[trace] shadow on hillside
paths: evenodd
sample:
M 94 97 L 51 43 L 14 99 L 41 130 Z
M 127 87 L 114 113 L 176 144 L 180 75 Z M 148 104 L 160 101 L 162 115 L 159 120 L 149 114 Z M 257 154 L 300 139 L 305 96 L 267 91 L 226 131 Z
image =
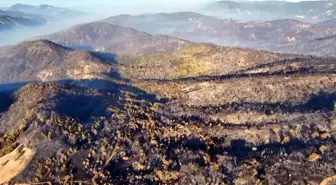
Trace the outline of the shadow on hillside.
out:
M 16 83 L 12 83 L 4 84 L 0 84 L 0 113 L 3 112 L 7 111 L 7 110 L 11 105 L 15 101 L 13 96 L 12 95 L 15 91 L 19 89 L 25 85 L 32 82 L 20 82 Z
M 70 84 L 73 86 L 77 86 L 83 89 L 83 93 L 67 93 L 59 94 L 56 99 L 60 100 L 57 104 L 56 109 L 61 116 L 70 116 L 79 119 L 83 123 L 88 122 L 92 116 L 97 117 L 110 116 L 107 109 L 111 105 L 118 107 L 122 109 L 126 102 L 126 94 L 128 94 L 132 99 L 137 100 L 145 100 L 152 103 L 157 102 L 163 103 L 167 101 L 166 99 L 162 99 L 158 100 L 155 94 L 150 94 L 140 89 L 130 85 L 124 84 L 118 84 L 110 81 L 104 80 L 82 80 L 70 81 L 70 80 L 65 83 L 63 82 L 60 83 L 66 84 Z M 88 88 L 93 89 L 98 89 L 100 93 L 96 94 L 87 93 L 85 92 Z
M 257 149 L 258 150 L 254 151 L 252 149 L 253 144 L 248 143 L 246 140 L 242 140 L 240 139 L 231 141 L 231 146 L 225 149 L 224 150 L 228 152 L 231 156 L 236 157 L 241 159 L 254 157 L 271 156 L 277 156 L 281 153 L 288 153 L 288 154 L 299 151 L 306 152 L 308 156 L 309 155 L 311 150 L 308 148 L 311 148 L 318 147 L 327 143 L 332 143 L 336 142 L 335 138 L 321 139 L 313 139 L 306 141 L 300 140 L 296 138 L 292 138 L 290 142 L 285 144 L 278 143 L 274 143 L 264 144 L 256 147 Z M 222 153 L 222 149 L 214 149 L 215 153 Z M 303 151 L 301 150 L 305 150 L 308 149 L 307 151 Z
M 73 46 L 68 46 L 71 48 L 77 50 L 81 50 L 88 51 L 92 53 L 102 60 L 111 64 L 115 64 L 117 63 L 116 59 L 117 55 L 113 53 L 105 52 L 99 52 L 95 50 L 92 46 L 88 45 L 71 45 Z
M 214 107 L 209 106 L 205 107 L 200 107 L 200 111 L 206 113 L 211 114 L 215 114 L 223 111 L 228 112 L 235 112 L 241 110 L 251 110 L 259 112 L 263 112 L 269 115 L 273 113 L 294 113 L 296 112 L 303 113 L 319 111 L 334 111 L 335 108 L 334 105 L 336 102 L 336 92 L 321 92 L 312 95 L 306 102 L 300 104 L 294 105 L 290 102 L 286 103 L 278 102 L 280 103 L 266 103 L 244 102 L 235 102 L 228 104 L 223 105 Z
M 56 108 L 57 112 L 62 116 L 70 116 L 78 119 L 82 122 L 86 122 L 93 116 L 105 116 L 107 112 L 107 106 L 112 105 L 120 107 L 124 106 L 125 100 L 126 99 L 125 94 L 129 94 L 133 99 L 140 100 L 145 100 L 149 102 L 159 102 L 163 103 L 167 101 L 166 99 L 157 99 L 155 94 L 150 94 L 136 87 L 125 84 L 118 84 L 108 80 L 102 80 L 97 79 L 93 80 L 61 80 L 48 83 L 58 83 L 74 89 L 69 91 L 65 91 L 56 95 L 55 99 L 57 103 Z M 10 94 L 29 83 L 39 83 L 43 84 L 45 82 L 21 82 L 23 83 L 3 84 L 0 85 L 1 92 L 0 93 L 0 112 L 6 111 L 13 102 Z M 97 90 L 97 94 L 87 92 L 87 90 L 92 89 Z
M 207 143 L 197 138 L 191 137 L 183 137 L 173 141 L 163 140 L 162 143 L 166 147 L 168 151 L 172 151 L 173 155 L 175 150 L 182 147 L 194 151 L 202 151 L 207 152 L 210 156 L 214 157 L 218 155 L 226 154 L 236 158 L 238 162 L 247 158 L 260 158 L 266 156 L 279 156 L 280 153 L 286 153 L 288 154 L 299 151 L 306 152 L 308 156 L 312 151 L 308 148 L 314 147 L 318 147 L 325 144 L 330 143 L 336 142 L 336 139 L 332 137 L 325 139 L 318 138 L 314 139 L 305 140 L 301 140 L 297 138 L 291 138 L 290 142 L 284 144 L 276 142 L 267 143 L 267 144 L 260 143 L 260 145 L 256 145 L 245 140 L 241 139 L 235 139 L 231 140 L 229 146 L 223 146 L 223 144 L 228 139 L 226 135 L 222 136 L 214 137 L 211 138 L 213 144 L 209 148 Z M 257 150 L 252 150 L 253 146 L 257 148 Z M 202 161 L 200 161 L 199 165 L 202 165 Z M 168 152 L 167 156 L 172 155 Z
M 331 35 L 329 36 L 317 38 L 310 42 L 317 41 L 322 41 L 332 39 L 336 39 L 336 35 Z
M 0 92 L 4 92 L 9 93 L 13 92 L 26 85 L 26 84 L 33 83 L 35 82 L 33 81 L 29 81 L 27 82 L 20 82 L 12 83 L 0 84 Z
M 88 45 L 72 45 L 67 47 L 77 50 L 94 51 L 94 48 L 92 46 Z
M 116 64 L 117 62 L 116 58 L 117 56 L 116 54 L 104 52 L 100 52 L 92 51 L 93 54 L 97 56 L 97 57 L 101 59 L 105 62 L 109 63 L 110 64 Z
M 139 99 L 145 99 L 152 102 L 157 101 L 156 96 L 155 94 L 150 94 L 143 90 L 131 85 L 125 84 L 121 84 L 108 80 L 95 79 L 93 80 L 70 80 L 56 81 L 59 83 L 64 84 L 68 84 L 73 85 L 87 89 L 87 88 L 94 89 L 103 90 L 101 91 L 113 93 L 121 91 L 126 91 L 131 93 L 136 97 Z M 162 99 L 162 101 L 167 101 L 164 99 Z
M 210 75 L 206 75 L 193 77 L 188 77 L 176 79 L 144 79 L 144 81 L 163 82 L 196 82 L 215 81 L 235 79 L 244 78 L 249 78 L 268 77 L 296 75 L 300 75 L 304 76 L 316 74 L 335 74 L 335 70 L 336 70 L 334 66 L 331 66 L 335 63 L 335 59 L 326 59 L 323 63 L 319 63 L 313 58 L 303 58 L 305 59 L 297 58 L 290 59 L 286 59 L 265 64 L 261 64 L 229 74 L 214 76 Z M 266 68 L 270 68 L 272 70 L 272 67 L 276 67 L 281 65 L 283 69 L 278 70 L 255 73 L 251 73 L 248 71 L 258 70 Z M 306 63 L 306 66 L 304 65 L 298 68 L 285 67 L 284 66 L 292 63 Z M 331 67 L 327 66 L 330 65 Z
M 89 122 L 92 117 L 95 116 L 101 117 L 108 116 L 107 113 L 107 107 L 113 102 L 111 102 L 109 97 L 105 96 L 96 95 L 96 96 L 89 94 L 83 94 L 75 93 L 77 94 L 67 93 L 60 93 L 62 94 L 58 94 L 55 98 L 56 101 L 55 106 L 55 110 L 60 116 L 65 117 L 69 116 L 73 118 L 78 119 L 81 123 L 85 123 Z
M 265 68 L 278 67 L 276 66 L 286 65 L 294 63 L 302 63 L 307 62 L 308 59 L 306 58 L 290 58 L 292 59 L 287 59 L 271 62 L 272 63 L 259 64 L 255 66 L 242 70 L 241 70 L 236 73 L 242 73 L 247 72 L 253 70 L 259 70 Z M 313 65 L 315 61 L 315 64 L 322 64 L 317 62 L 312 59 L 311 64 Z
M 11 93 L 1 92 L 0 93 L 0 113 L 3 112 L 5 112 L 10 106 L 14 101 L 14 100 L 10 94 Z
M 244 78 L 248 78 L 269 77 L 283 76 L 284 77 L 290 75 L 297 75 L 306 76 L 314 74 L 335 74 L 335 73 L 334 69 L 327 70 L 321 71 L 315 71 L 314 69 L 310 68 L 299 68 L 301 69 L 293 70 L 283 70 L 271 72 L 251 73 L 237 73 L 218 76 L 210 76 L 208 75 L 195 77 L 191 77 L 175 79 L 169 80 L 171 79 L 144 79 L 144 81 L 163 82 L 198 82 L 217 81 L 226 80 Z

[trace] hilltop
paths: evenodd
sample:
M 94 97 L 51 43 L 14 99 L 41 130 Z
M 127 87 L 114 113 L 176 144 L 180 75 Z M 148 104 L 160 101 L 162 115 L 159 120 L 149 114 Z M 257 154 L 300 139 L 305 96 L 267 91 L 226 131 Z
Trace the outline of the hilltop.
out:
M 163 35 L 153 35 L 143 32 L 138 31 L 133 29 L 114 25 L 108 23 L 100 22 L 94 22 L 92 23 L 84 24 L 73 27 L 67 30 L 55 33 L 50 35 L 45 36 L 41 37 L 63 45 L 79 49 L 83 49 L 116 54 L 119 55 L 140 55 L 149 54 L 161 51 L 170 51 L 190 45 L 192 43 L 187 41 Z
M 82 79 L 99 78 L 99 75 L 107 74 L 111 71 L 111 67 L 105 61 L 94 54 L 86 51 L 78 51 L 59 45 L 47 40 L 38 40 L 34 41 L 26 41 L 10 47 L 5 47 L 0 50 L 0 82 L 4 83 L 24 81 L 37 81 L 35 80 L 47 81 L 65 79 Z

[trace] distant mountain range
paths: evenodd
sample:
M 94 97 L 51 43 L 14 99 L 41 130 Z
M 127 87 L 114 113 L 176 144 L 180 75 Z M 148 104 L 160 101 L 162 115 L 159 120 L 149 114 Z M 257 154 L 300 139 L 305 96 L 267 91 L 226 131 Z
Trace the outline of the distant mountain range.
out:
M 154 34 L 163 34 L 172 36 L 197 42 L 211 42 L 220 45 L 246 47 L 264 49 L 272 51 L 278 51 L 300 53 L 308 54 L 331 55 L 335 55 L 335 52 L 328 52 L 329 49 L 335 48 L 333 43 L 326 43 L 323 50 L 311 43 L 317 40 L 330 37 L 336 34 L 336 27 L 330 26 L 329 27 L 306 23 L 295 20 L 288 19 L 269 21 L 244 21 L 229 19 L 221 19 L 192 12 L 179 12 L 181 13 L 161 14 L 150 14 L 137 16 L 123 15 L 111 17 L 105 20 L 106 22 L 136 29 Z M 300 44 L 305 45 L 306 50 L 293 50 L 291 45 Z
M 38 26 L 42 25 L 46 23 L 46 20 L 37 15 L 24 13 L 24 12 L 8 10 L 0 10 L 0 32 L 2 31 L 11 30 L 19 28 L 30 27 L 34 26 Z
M 118 55 L 126 55 L 124 54 L 136 55 L 151 54 L 160 51 L 170 51 L 181 48 L 187 46 L 191 44 L 191 42 L 167 36 L 163 35 L 153 35 L 143 32 L 132 29 L 114 25 L 108 23 L 102 22 L 94 22 L 92 23 L 84 24 L 76 26 L 64 31 L 59 32 L 49 35 L 40 37 L 42 38 L 50 40 L 59 44 L 78 49 L 83 49 L 117 54 Z
M 30 5 L 24 4 L 16 4 L 11 6 L 6 10 L 23 12 L 25 13 L 32 14 L 40 16 L 45 19 L 51 21 L 56 21 L 65 19 L 81 15 L 84 13 L 64 8 L 51 6 L 46 4 L 44 4 L 37 6 Z
M 46 21 L 42 16 L 34 14 L 27 13 L 19 11 L 9 10 L 0 10 L 0 15 L 6 15 L 16 17 L 21 17 L 33 19 L 38 20 L 42 22 Z
M 44 21 L 40 19 L 38 20 L 32 18 L 18 17 L 14 17 L 7 15 L 1 15 L 0 13 L 0 33 L 1 31 L 12 30 L 18 28 L 31 27 L 35 26 L 39 26 L 45 23 Z
M 319 22 L 319 25 L 324 26 L 336 26 L 336 18 L 334 19 L 333 19 L 321 22 L 320 24 Z
M 296 19 L 304 21 L 313 22 L 318 22 L 322 20 L 326 20 L 336 18 L 336 1 L 302 1 L 298 2 L 278 1 L 243 1 L 239 2 L 235 1 L 219 1 L 211 4 L 205 8 L 210 14 L 214 14 L 225 17 L 229 17 L 248 20 L 259 20 L 290 19 Z
M 16 29 L 25 28 L 33 26 L 40 26 L 45 24 L 49 21 L 60 21 L 65 19 L 69 19 L 83 14 L 83 13 L 64 8 L 55 7 L 47 5 L 34 6 L 30 5 L 20 4 L 16 4 L 12 6 L 1 10 L 0 11 L 0 32 L 3 31 Z

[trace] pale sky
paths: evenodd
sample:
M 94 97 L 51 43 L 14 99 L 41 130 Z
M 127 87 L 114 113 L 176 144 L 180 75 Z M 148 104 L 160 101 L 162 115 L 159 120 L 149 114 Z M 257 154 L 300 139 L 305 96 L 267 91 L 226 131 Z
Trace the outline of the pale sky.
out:
M 101 4 L 111 6 L 109 5 L 122 6 L 127 6 L 136 4 L 147 5 L 151 5 L 156 4 L 158 5 L 163 4 L 172 6 L 174 5 L 178 6 L 179 5 L 194 4 L 198 4 L 216 1 L 217 0 L 0 0 L 0 6 L 9 6 L 16 3 L 35 4 L 33 5 L 45 4 L 49 4 L 57 6 L 66 6 L 70 7 L 75 6 L 96 5 Z M 299 0 L 287 0 L 290 1 L 301 1 Z M 238 1 L 245 1 L 243 0 L 235 0 Z
M 161 3 L 168 4 L 189 4 L 194 3 L 196 4 L 208 2 L 214 0 L 0 0 L 0 5 L 4 6 L 8 6 L 17 3 L 32 4 L 36 5 L 43 4 L 48 4 L 62 6 L 79 6 L 96 4 L 113 5 L 119 6 L 122 5 L 145 4 L 163 4 Z
M 96 12 L 98 11 L 107 12 L 113 9 L 113 11 L 117 10 L 121 12 L 126 9 L 129 11 L 133 10 L 139 13 L 141 8 L 142 11 L 150 12 L 161 11 L 166 12 L 173 11 L 180 11 L 189 10 L 191 11 L 198 8 L 205 3 L 215 1 L 213 0 L 0 0 L 0 7 L 10 6 L 17 3 L 30 4 L 34 5 L 47 4 L 57 6 L 72 8 L 88 11 Z
M 129 14 L 140 14 L 145 12 L 148 13 L 170 12 L 187 11 L 197 11 L 207 3 L 218 1 L 216 0 L 0 0 L 0 7 L 10 6 L 17 3 L 30 4 L 35 5 L 46 4 L 63 7 L 66 7 L 82 11 L 89 12 L 97 13 L 103 15 L 113 15 L 126 13 Z M 289 1 L 301 1 L 299 0 L 286 0 Z M 234 0 L 237 1 L 246 1 L 244 0 Z M 249 1 L 254 1 L 252 0 L 246 0 Z

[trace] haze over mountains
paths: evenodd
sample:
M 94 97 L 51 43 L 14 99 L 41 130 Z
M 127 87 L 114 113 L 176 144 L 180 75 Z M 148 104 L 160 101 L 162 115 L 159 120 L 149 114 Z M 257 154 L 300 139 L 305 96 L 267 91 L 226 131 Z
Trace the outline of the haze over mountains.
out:
M 95 19 L 92 14 L 92 19 L 88 18 L 86 14 L 82 12 L 65 8 L 56 7 L 48 5 L 42 5 L 36 6 L 23 4 L 19 3 L 11 6 L 0 9 L 0 37 L 3 39 L 0 39 L 0 45 L 17 43 L 32 37 L 42 34 L 50 33 L 54 31 L 66 28 L 75 24 L 77 24 L 90 20 Z
M 332 19 L 330 20 L 324 21 L 320 23 L 319 24 L 319 25 L 326 26 L 336 26 L 336 19 Z
M 335 28 L 332 24 L 333 19 L 317 24 L 307 23 L 292 19 L 250 21 L 246 20 L 222 19 L 188 11 L 182 12 L 135 15 L 124 14 L 110 17 L 101 21 L 88 22 L 46 35 L 42 32 L 36 37 L 11 45 L 0 46 L 0 184 L 202 184 L 235 184 L 239 185 L 262 184 L 298 184 L 327 185 L 335 183 L 336 149 L 336 87 Z M 325 2 L 298 3 L 272 2 L 218 2 L 221 6 L 209 6 L 214 8 L 242 12 L 242 6 L 248 11 L 252 4 L 257 12 L 277 5 L 279 9 L 288 8 L 289 15 L 303 12 L 310 16 L 321 15 L 327 5 L 334 6 Z M 64 9 L 47 6 L 28 6 L 19 4 L 13 7 L 21 11 L 28 9 L 55 26 L 58 21 L 52 21 L 53 12 Z M 27 34 L 19 28 L 18 33 Z M 312 11 L 307 9 L 316 6 Z
M 181 13 L 161 14 L 153 14 L 136 16 L 124 15 L 116 16 L 108 18 L 104 21 L 111 23 L 144 31 L 154 34 L 164 34 L 197 42 L 211 42 L 220 45 L 246 47 L 264 49 L 272 51 L 290 52 L 307 54 L 311 54 L 335 56 L 334 45 L 330 42 L 315 44 L 315 41 L 324 42 L 322 38 L 328 38 L 336 34 L 336 27 L 332 26 L 322 26 L 301 22 L 296 20 L 288 19 L 269 21 L 247 21 L 228 19 L 221 19 L 192 12 L 179 12 Z M 292 45 L 305 45 L 306 49 L 297 49 Z
M 212 3 L 204 9 L 210 14 L 218 15 L 222 17 L 229 17 L 237 19 L 252 20 L 263 20 L 286 19 L 298 19 L 298 20 L 316 23 L 321 21 L 331 19 L 336 17 L 336 5 L 335 1 L 331 0 L 332 1 L 302 1 L 298 2 L 278 1 L 243 1 L 239 2 L 231 1 L 220 1 Z
M 76 16 L 78 16 L 83 13 L 72 10 L 64 8 L 51 6 L 46 4 L 44 4 L 37 6 L 28 5 L 19 3 L 11 6 L 6 10 L 18 12 L 23 12 L 29 14 L 37 15 L 42 17 L 47 20 L 51 21 L 55 21 L 70 18 Z
M 161 35 L 152 35 L 129 28 L 122 27 L 102 22 L 94 22 L 73 27 L 67 30 L 41 37 L 47 39 L 60 44 L 79 49 L 84 49 L 117 54 L 119 55 L 130 54 L 136 55 L 149 54 L 160 51 L 169 51 L 181 48 L 190 45 L 191 42 L 167 36 Z
M 7 11 L 0 10 L 0 31 L 13 30 L 13 29 L 27 27 L 38 26 L 42 25 L 46 23 L 46 20 L 41 17 L 37 15 L 24 13 L 25 12 L 7 10 Z
M 28 27 L 39 26 L 43 24 L 45 22 L 42 20 L 38 20 L 30 18 L 17 17 L 13 17 L 8 15 L 0 15 L 0 30 L 4 31 L 5 30 L 10 30 L 22 27 Z

